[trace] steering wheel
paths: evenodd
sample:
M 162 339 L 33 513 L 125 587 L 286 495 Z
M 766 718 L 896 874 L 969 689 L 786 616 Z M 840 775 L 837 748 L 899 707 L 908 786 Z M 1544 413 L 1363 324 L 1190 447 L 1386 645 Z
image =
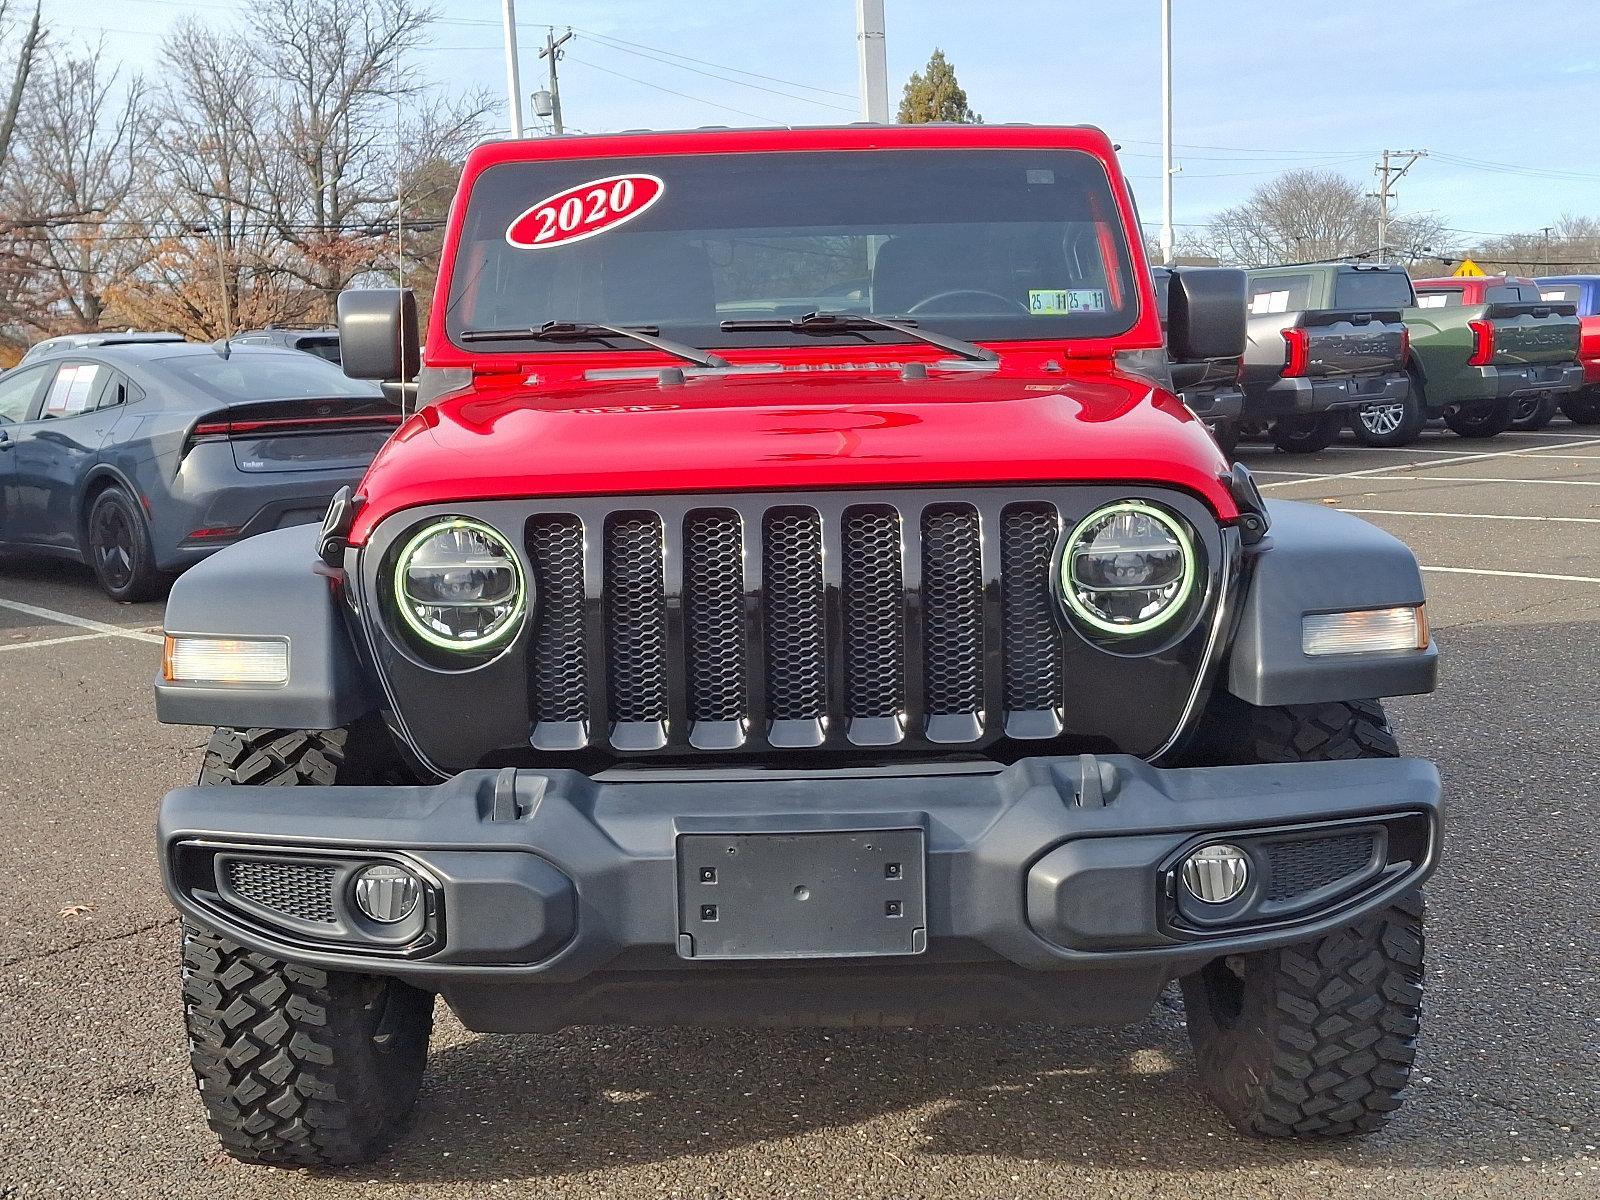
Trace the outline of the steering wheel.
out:
M 909 307 L 906 311 L 908 315 L 914 315 L 928 310 L 939 302 L 962 296 L 985 298 L 998 301 L 1008 309 L 1013 309 L 1026 315 L 1027 307 L 1020 302 L 1000 294 L 980 289 L 955 289 L 937 293 L 921 300 Z

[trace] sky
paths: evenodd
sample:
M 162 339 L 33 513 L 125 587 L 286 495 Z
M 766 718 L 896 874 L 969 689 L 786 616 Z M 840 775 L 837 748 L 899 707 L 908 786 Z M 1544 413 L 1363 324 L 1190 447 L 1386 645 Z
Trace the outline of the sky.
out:
M 1600 0 L 1174 0 L 1175 219 L 1181 236 L 1283 170 L 1300 167 L 1337 170 L 1369 184 L 1382 149 L 1430 151 L 1398 186 L 1398 212 L 1436 214 L 1463 246 L 1485 235 L 1535 231 L 1567 213 L 1600 215 Z M 542 84 L 544 64 L 537 54 L 549 25 L 576 33 L 561 63 L 562 106 L 569 128 L 593 133 L 626 128 L 831 123 L 856 119 L 855 0 L 517 0 L 524 95 Z M 971 104 L 986 120 L 1099 125 L 1117 142 L 1147 223 L 1160 220 L 1160 0 L 885 0 L 891 108 L 908 76 L 939 46 L 952 61 Z M 223 25 L 236 20 L 245 0 L 45 0 L 46 15 L 67 41 L 98 40 L 131 71 L 151 71 L 164 32 L 186 15 Z M 442 88 L 481 86 L 505 94 L 498 0 L 436 0 L 439 20 L 419 65 Z

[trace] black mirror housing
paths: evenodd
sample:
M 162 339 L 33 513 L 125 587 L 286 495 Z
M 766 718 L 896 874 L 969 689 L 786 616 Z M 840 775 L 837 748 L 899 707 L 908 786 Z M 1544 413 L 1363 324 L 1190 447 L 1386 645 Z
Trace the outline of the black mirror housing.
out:
M 344 373 L 351 378 L 384 382 L 409 381 L 415 378 L 420 368 L 420 338 L 415 294 L 409 289 L 386 288 L 382 289 L 353 289 L 342 292 L 337 300 L 337 319 Z
M 1181 267 L 1172 269 L 1168 290 L 1167 327 L 1170 359 L 1176 363 L 1240 357 L 1244 352 L 1246 343 L 1247 287 L 1245 271 L 1233 268 Z

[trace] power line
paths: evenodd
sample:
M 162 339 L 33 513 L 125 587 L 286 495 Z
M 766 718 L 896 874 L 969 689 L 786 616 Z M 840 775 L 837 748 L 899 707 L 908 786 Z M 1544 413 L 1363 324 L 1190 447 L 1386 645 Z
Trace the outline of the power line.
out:
M 785 121 L 723 104 L 647 81 L 591 62 L 568 55 L 568 60 L 619 78 L 669 94 L 776 125 L 788 125 Z
M 798 96 L 759 84 L 747 82 L 718 74 L 620 45 L 612 45 L 602 37 L 587 32 L 585 36 L 596 44 L 604 48 L 642 58 L 709 78 L 792 100 L 846 112 L 855 112 L 853 108 L 806 96 Z
M 743 75 L 789 86 L 854 100 L 854 94 L 780 78 L 682 54 L 659 47 L 630 41 L 610 35 L 578 27 L 577 31 L 602 41 L 618 43 L 639 50 L 645 50 L 729 72 Z

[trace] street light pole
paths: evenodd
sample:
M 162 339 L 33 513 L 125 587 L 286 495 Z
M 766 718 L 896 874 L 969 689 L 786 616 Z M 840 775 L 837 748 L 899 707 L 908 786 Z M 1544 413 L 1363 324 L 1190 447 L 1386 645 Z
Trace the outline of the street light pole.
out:
M 1172 0 L 1162 0 L 1161 52 L 1162 56 L 1162 94 L 1163 128 L 1162 173 L 1163 213 L 1160 241 L 1160 250 L 1163 263 L 1169 265 L 1173 262 L 1175 242 L 1173 220 L 1173 173 L 1172 63 L 1171 26 Z
M 513 138 L 523 137 L 523 121 L 515 9 L 514 0 L 503 0 L 503 15 L 509 131 Z

